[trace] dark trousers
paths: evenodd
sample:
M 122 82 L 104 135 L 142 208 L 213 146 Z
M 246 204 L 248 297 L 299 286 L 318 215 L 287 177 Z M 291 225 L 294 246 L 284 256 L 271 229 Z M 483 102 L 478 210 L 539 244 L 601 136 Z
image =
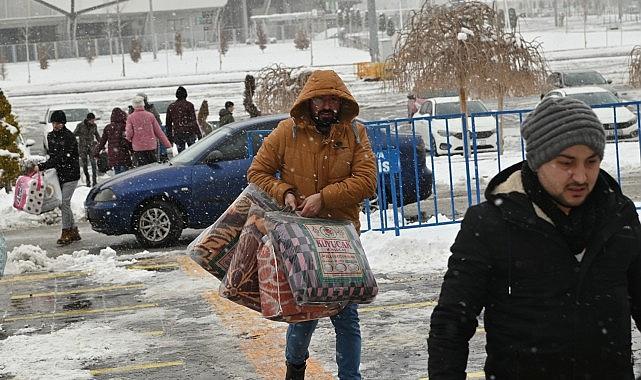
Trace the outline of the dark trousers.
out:
M 97 171 L 97 167 L 96 160 L 91 153 L 91 148 L 81 149 L 79 152 L 80 160 L 86 180 L 87 185 L 95 186 L 96 182 Z M 91 182 L 88 170 L 88 162 L 91 166 L 92 171 Z
M 196 135 L 194 134 L 176 134 L 174 138 L 174 143 L 175 143 L 177 147 L 178 153 L 182 152 L 188 146 L 190 146 L 194 144 L 196 140 Z
M 138 167 L 157 162 L 156 151 L 154 148 L 154 150 L 142 151 L 135 151 L 133 154 L 134 166 Z

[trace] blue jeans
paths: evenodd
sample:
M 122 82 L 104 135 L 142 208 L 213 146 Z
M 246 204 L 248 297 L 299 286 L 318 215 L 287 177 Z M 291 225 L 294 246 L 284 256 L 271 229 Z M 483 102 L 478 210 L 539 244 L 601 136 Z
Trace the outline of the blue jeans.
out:
M 331 317 L 331 321 L 334 326 L 336 337 L 336 362 L 338 366 L 338 377 L 342 380 L 361 380 L 361 375 L 359 371 L 361 351 L 361 339 L 357 304 L 349 304 L 342 312 L 335 316 Z M 286 337 L 286 350 L 285 355 L 287 362 L 296 365 L 304 364 L 309 355 L 308 349 L 312 335 L 318 324 L 317 320 L 298 323 L 294 323 L 289 325 Z

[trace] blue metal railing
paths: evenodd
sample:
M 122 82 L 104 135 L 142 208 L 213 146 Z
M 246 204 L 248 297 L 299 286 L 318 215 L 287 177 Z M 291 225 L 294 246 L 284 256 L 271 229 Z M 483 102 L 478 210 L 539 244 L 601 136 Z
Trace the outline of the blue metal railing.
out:
M 481 202 L 484 182 L 500 172 L 506 164 L 513 164 L 526 159 L 526 148 L 519 129 L 531 109 L 508 110 L 471 113 L 467 118 L 462 114 L 428 116 L 371 121 L 365 123 L 376 158 L 378 175 L 376 208 L 372 200 L 365 200 L 363 210 L 365 217 L 364 229 L 384 232 L 393 231 L 397 235 L 404 229 L 408 229 L 458 223 L 468 207 Z M 608 142 L 614 144 L 616 179 L 622 186 L 631 170 L 622 170 L 622 144 L 629 144 L 629 140 L 637 140 L 633 148 L 638 151 L 639 167 L 641 167 L 641 143 L 638 139 L 641 122 L 641 101 L 594 105 L 595 110 L 604 109 L 612 112 L 600 112 L 603 121 L 607 117 Z M 250 157 L 256 153 L 255 149 L 270 130 L 247 131 L 247 152 Z M 623 120 L 624 108 L 636 117 Z
M 416 141 L 426 136 L 428 141 L 423 141 L 429 152 L 425 165 L 432 172 L 432 202 L 415 198 L 417 217 L 412 223 L 406 223 L 407 212 L 402 205 L 413 206 L 402 194 L 397 202 L 391 202 L 391 208 L 386 212 L 379 213 L 381 218 L 378 224 L 367 213 L 367 229 L 376 230 L 394 230 L 397 234 L 403 229 L 457 223 L 465 210 L 457 210 L 456 206 L 465 207 L 461 198 L 467 198 L 467 207 L 481 202 L 482 182 L 481 178 L 491 178 L 503 169 L 506 163 L 513 164 L 526 158 L 525 144 L 520 135 L 520 127 L 531 109 L 509 110 L 471 113 L 467 119 L 463 114 L 457 114 L 383 120 L 367 122 L 367 127 L 386 125 L 391 127 L 386 129 L 398 141 L 401 134 L 409 135 L 414 141 L 412 146 L 415 151 L 422 145 Z M 637 101 L 592 106 L 595 110 L 606 109 L 612 110 L 601 116 L 605 123 L 609 146 L 614 144 L 615 170 L 615 177 L 621 185 L 626 179 L 621 166 L 622 156 L 621 145 L 630 140 L 637 140 L 636 146 L 641 167 L 641 142 L 637 139 L 641 125 L 641 102 Z M 418 174 L 421 163 L 416 162 L 413 166 L 415 182 L 413 186 L 417 195 L 420 191 L 418 181 Z M 394 179 L 407 188 L 406 171 L 401 170 Z M 489 145 L 486 137 L 488 122 L 487 118 L 492 118 L 493 129 L 491 135 L 493 142 Z M 634 116 L 622 121 L 623 108 L 630 110 Z M 457 153 L 461 154 L 463 163 L 462 168 L 454 156 Z M 518 143 L 509 150 L 505 143 L 509 140 Z M 379 188 L 392 178 L 382 177 Z M 444 204 L 449 210 L 449 214 L 442 215 Z M 432 209 L 426 214 L 428 203 L 433 203 Z M 464 177 L 464 184 L 457 182 L 457 177 Z M 418 154 L 414 151 L 411 159 L 418 160 Z M 389 195 L 379 189 L 379 197 Z M 447 158 L 436 158 L 438 154 L 444 154 Z M 488 161 L 492 163 L 480 165 L 482 161 Z M 435 134 L 439 136 L 440 144 L 436 141 Z M 389 224 L 388 219 L 394 220 L 394 225 Z M 379 204 L 386 205 L 384 200 Z M 635 127 L 630 132 L 633 123 Z M 430 212 L 432 218 L 427 217 Z

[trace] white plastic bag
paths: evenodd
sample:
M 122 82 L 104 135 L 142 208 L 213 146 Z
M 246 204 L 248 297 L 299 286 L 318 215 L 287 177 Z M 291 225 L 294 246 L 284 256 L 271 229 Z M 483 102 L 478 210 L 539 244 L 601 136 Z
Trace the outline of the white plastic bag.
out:
M 46 169 L 48 170 L 43 171 L 43 181 L 44 197 L 41 212 L 42 213 L 50 211 L 61 205 L 62 201 L 62 196 L 61 187 L 57 175 L 56 168 Z

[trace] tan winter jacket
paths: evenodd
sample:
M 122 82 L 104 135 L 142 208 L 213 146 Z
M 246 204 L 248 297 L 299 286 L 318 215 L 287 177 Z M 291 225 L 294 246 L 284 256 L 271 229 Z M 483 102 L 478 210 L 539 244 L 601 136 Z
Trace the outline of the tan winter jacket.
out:
M 306 83 L 290 111 L 291 118 L 282 121 L 278 126 L 265 140 L 248 170 L 248 181 L 257 185 L 283 204 L 285 193 L 292 189 L 300 202 L 302 195 L 306 197 L 321 192 L 323 206 L 318 217 L 328 219 L 352 221 L 358 231 L 360 227 L 359 217 L 360 203 L 365 199 L 375 194 L 377 177 L 375 159 L 364 126 L 356 124 L 352 127 L 352 122 L 359 112 L 359 107 L 340 77 L 333 70 L 324 71 L 318 70 L 313 73 Z M 332 126 L 329 136 L 325 137 L 317 131 L 309 113 L 309 100 L 315 96 L 337 95 L 343 100 L 340 112 L 340 122 Z M 280 180 L 275 177 L 276 172 L 280 172 Z

